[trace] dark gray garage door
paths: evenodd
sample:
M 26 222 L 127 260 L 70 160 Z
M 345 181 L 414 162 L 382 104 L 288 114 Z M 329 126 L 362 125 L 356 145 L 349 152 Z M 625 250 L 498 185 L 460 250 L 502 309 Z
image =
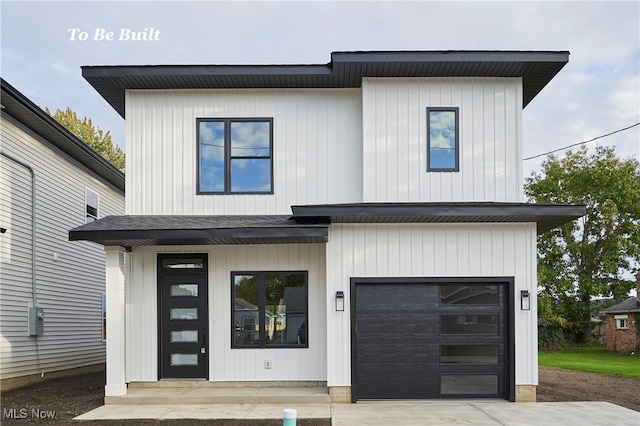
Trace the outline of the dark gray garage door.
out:
M 508 303 L 511 285 L 504 281 L 469 280 L 461 281 L 440 280 L 432 282 L 424 280 L 354 280 L 352 282 L 352 400 L 374 399 L 501 398 L 512 399 L 511 348 L 510 344 Z

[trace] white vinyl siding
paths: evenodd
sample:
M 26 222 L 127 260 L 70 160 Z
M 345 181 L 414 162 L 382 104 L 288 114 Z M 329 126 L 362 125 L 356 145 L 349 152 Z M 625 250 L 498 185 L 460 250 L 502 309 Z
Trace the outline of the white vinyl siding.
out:
M 36 171 L 36 254 L 37 304 L 44 309 L 44 335 L 37 338 L 27 336 L 27 307 L 32 305 L 31 266 L 31 177 L 28 170 L 0 155 L 1 184 L 0 191 L 1 226 L 8 229 L 0 238 L 0 336 L 1 379 L 96 364 L 105 362 L 105 348 L 102 338 L 101 302 L 105 286 L 104 251 L 102 246 L 87 242 L 68 242 L 68 230 L 85 224 L 85 186 L 90 187 L 100 195 L 102 215 L 118 215 L 124 212 L 124 196 L 97 178 L 85 168 L 3 114 L 2 121 L 2 151 L 28 165 Z
M 355 202 L 362 200 L 362 119 L 360 90 L 293 90 L 196 90 L 164 91 L 152 90 L 128 91 L 126 95 L 127 171 L 127 214 L 291 214 L 290 205 Z M 273 194 L 197 195 L 196 181 L 197 161 L 196 118 L 234 118 L 266 117 L 273 118 Z
M 522 98 L 521 79 L 473 78 L 442 78 L 420 79 L 364 78 L 362 88 L 363 110 L 363 202 L 402 202 L 481 201 L 522 202 Z M 459 171 L 444 173 L 427 172 L 427 107 L 459 107 Z
M 126 286 L 127 313 L 126 326 L 126 381 L 156 381 L 158 376 L 157 283 L 157 253 L 208 253 L 209 271 L 208 283 L 209 287 L 209 369 L 210 381 L 281 381 L 285 380 L 326 381 L 326 355 L 325 254 L 325 244 L 295 244 L 291 245 L 209 246 L 138 247 L 129 255 L 131 267 Z M 243 271 L 308 271 L 308 317 L 309 347 L 305 349 L 290 348 L 266 349 L 231 349 L 231 273 Z M 271 369 L 264 369 L 265 361 L 271 361 Z
M 349 297 L 350 281 L 351 277 L 514 277 L 514 298 L 518 297 L 515 308 L 516 385 L 537 384 L 537 351 L 536 302 L 532 300 L 532 311 L 520 311 L 519 295 L 521 290 L 528 290 L 532 295 L 536 294 L 536 224 L 397 224 L 393 225 L 333 224 L 330 229 L 330 240 L 327 246 L 327 300 L 332 304 L 337 290 L 345 292 L 345 312 L 329 312 L 327 320 L 327 350 L 330 361 L 327 373 L 328 386 L 347 386 L 351 385 L 350 320 L 350 301 Z

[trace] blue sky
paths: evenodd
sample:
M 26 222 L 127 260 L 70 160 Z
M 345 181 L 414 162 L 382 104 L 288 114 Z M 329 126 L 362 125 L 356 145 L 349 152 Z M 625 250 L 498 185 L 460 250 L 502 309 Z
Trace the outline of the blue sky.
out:
M 2 0 L 0 7 L 2 29 L 0 67 L 2 77 L 41 107 L 53 109 L 70 107 L 80 115 L 90 117 L 99 128 L 110 131 L 115 142 L 124 146 L 124 121 L 81 76 L 82 65 L 225 64 L 323 64 L 329 62 L 331 51 L 380 50 L 566 50 L 571 52 L 569 63 L 523 112 L 524 155 L 528 157 L 589 139 L 640 122 L 640 3 L 636 1 L 538 2 L 504 1 L 493 2 L 373 1 L 335 2 L 287 1 L 234 2 L 102 1 L 42 2 Z M 598 141 L 615 147 L 620 156 L 640 158 L 640 126 Z M 141 31 L 157 34 L 158 41 L 92 41 L 96 30 L 113 31 L 117 37 L 122 29 Z M 525 177 L 537 169 L 544 158 L 525 161 Z M 73 28 L 88 32 L 87 41 L 69 40 Z

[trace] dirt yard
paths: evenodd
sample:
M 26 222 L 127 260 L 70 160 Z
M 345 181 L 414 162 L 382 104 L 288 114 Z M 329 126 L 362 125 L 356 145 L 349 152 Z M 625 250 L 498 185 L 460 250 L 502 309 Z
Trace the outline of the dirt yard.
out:
M 84 424 L 72 421 L 73 418 L 101 405 L 103 401 L 104 372 L 50 381 L 2 393 L 1 398 L 2 417 L 0 421 L 1 425 L 17 425 L 31 423 L 37 423 L 51 425 Z M 540 366 L 540 384 L 537 389 L 539 402 L 570 401 L 608 401 L 640 412 L 640 380 L 592 373 L 579 372 L 550 367 Z M 258 422 L 220 420 L 212 421 L 173 421 L 137 420 L 134 424 L 147 425 L 191 425 L 246 426 L 250 425 L 269 426 L 282 425 L 282 420 L 273 420 Z M 297 419 L 300 426 L 317 426 L 328 425 L 328 421 L 318 421 Z M 86 423 L 92 426 L 114 425 L 118 422 L 95 421 Z

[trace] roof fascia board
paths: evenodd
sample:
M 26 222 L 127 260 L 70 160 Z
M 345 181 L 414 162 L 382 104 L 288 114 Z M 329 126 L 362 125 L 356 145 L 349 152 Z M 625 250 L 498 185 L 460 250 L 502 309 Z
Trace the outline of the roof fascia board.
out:
M 361 52 L 332 52 L 332 63 L 384 62 L 525 62 L 568 62 L 570 51 L 467 51 L 454 50 L 450 51 L 383 51 Z
M 81 66 L 83 77 L 122 77 L 145 76 L 186 76 L 203 75 L 207 76 L 218 75 L 322 75 L 329 76 L 333 74 L 331 70 L 327 65 L 146 65 L 142 66 Z
M 571 216 L 576 215 L 581 218 L 585 213 L 585 206 L 573 205 L 508 204 L 487 204 L 462 203 L 458 204 L 393 204 L 383 205 L 379 204 L 367 205 L 329 205 L 307 206 L 291 206 L 294 218 L 348 216 L 377 217 L 402 216 L 487 216 L 500 217 L 529 215 L 544 216 Z
M 144 240 L 184 240 L 229 239 L 291 238 L 300 237 L 328 237 L 328 226 L 306 226 L 304 227 L 279 227 L 257 228 L 227 228 L 221 229 L 217 228 L 205 229 L 159 229 L 121 230 L 107 230 L 93 231 L 73 230 L 69 231 L 69 241 L 75 241 L 83 240 L 94 241 L 127 240 L 139 239 Z

